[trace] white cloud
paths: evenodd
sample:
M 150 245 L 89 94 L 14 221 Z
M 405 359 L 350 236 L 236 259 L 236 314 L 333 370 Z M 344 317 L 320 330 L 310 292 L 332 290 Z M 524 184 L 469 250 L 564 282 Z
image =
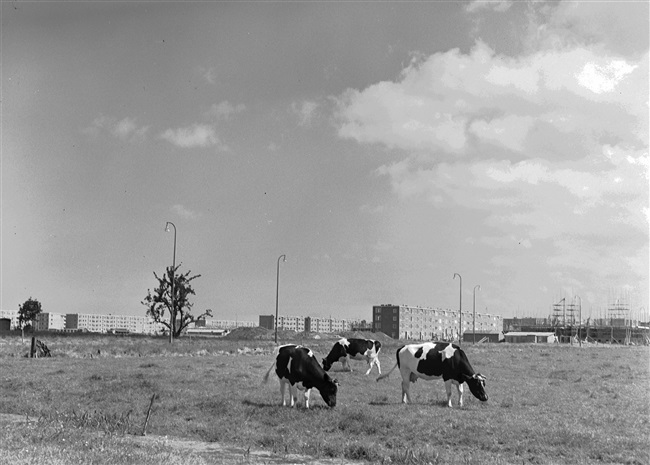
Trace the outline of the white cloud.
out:
M 622 30 L 620 34 L 585 23 L 577 10 L 591 14 L 596 24 L 607 27 L 607 12 L 612 14 L 614 30 L 625 26 L 624 17 L 638 25 L 640 21 L 612 10 L 625 10 L 611 1 L 607 6 L 563 1 L 559 5 L 531 4 L 530 36 L 521 39 L 529 48 L 519 56 L 503 56 L 480 41 L 466 54 L 455 49 L 414 60 L 395 81 L 378 82 L 362 89 L 349 89 L 336 99 L 339 137 L 360 143 L 388 147 L 381 155 L 395 157 L 375 171 L 389 181 L 402 209 L 438 219 L 461 215 L 479 223 L 479 230 L 470 232 L 484 246 L 496 250 L 490 262 L 511 275 L 517 275 L 518 254 L 530 254 L 559 282 L 577 282 L 576 268 L 594 289 L 627 282 L 647 291 L 649 214 L 648 90 L 647 4 L 643 37 Z M 511 3 L 472 3 L 466 9 L 476 15 L 487 9 L 508 9 Z M 629 41 L 618 45 L 616 36 Z
M 468 4 L 465 8 L 467 12 L 472 13 L 487 9 L 491 9 L 498 12 L 503 12 L 508 10 L 512 6 L 513 2 L 512 0 L 500 0 L 502 1 L 492 0 L 488 1 L 484 0 L 474 0 Z
M 206 68 L 201 66 L 195 69 L 195 70 L 201 77 L 203 79 L 209 84 L 214 85 L 217 83 L 217 68 L 211 67 Z
M 175 204 L 170 208 L 171 212 L 184 219 L 189 220 L 195 220 L 200 217 L 200 213 L 191 210 L 180 204 Z
M 206 113 L 206 116 L 210 117 L 214 117 L 222 119 L 230 119 L 233 115 L 244 112 L 246 110 L 246 106 L 243 104 L 232 105 L 229 101 L 225 100 L 217 104 L 212 104 Z
M 128 117 L 116 123 L 113 129 L 113 134 L 121 139 L 125 139 L 132 133 L 136 130 L 136 126 L 133 118 L 128 118 Z
M 291 106 L 291 111 L 297 115 L 299 119 L 299 126 L 306 126 L 310 125 L 312 120 L 316 114 L 319 107 L 319 103 L 312 101 L 303 101 L 301 102 L 293 102 Z
M 495 118 L 489 121 L 478 119 L 473 121 L 469 126 L 469 131 L 484 141 L 497 144 L 517 152 L 521 152 L 524 148 L 524 143 L 529 132 L 535 123 L 535 119 L 530 116 L 519 117 L 515 115 L 511 115 L 501 118 Z
M 207 147 L 214 146 L 218 146 L 222 149 L 228 149 L 221 142 L 217 136 L 213 127 L 205 124 L 195 124 L 189 127 L 174 129 L 168 129 L 160 135 L 160 137 L 177 146 L 183 148 Z
M 622 60 L 613 60 L 602 65 L 592 62 L 586 63 L 580 72 L 576 77 L 578 80 L 579 84 L 597 94 L 613 91 L 622 80 L 634 70 L 638 66 L 633 66 Z
M 648 107 L 640 96 L 648 94 L 648 54 L 634 61 L 601 54 L 597 49 L 582 48 L 539 51 L 516 58 L 500 56 L 483 43 L 478 42 L 468 55 L 455 50 L 435 54 L 406 68 L 398 82 L 381 82 L 360 90 L 348 90 L 337 99 L 337 114 L 340 137 L 364 143 L 380 144 L 392 149 L 414 150 L 433 153 L 440 158 L 463 155 L 481 150 L 481 142 L 488 142 L 519 153 L 526 158 L 531 153 L 537 156 L 549 156 L 568 149 L 565 137 L 569 134 L 583 149 L 590 148 L 604 135 L 614 139 L 629 138 L 631 126 L 638 141 L 647 141 Z M 473 145 L 470 135 L 479 138 L 479 146 Z M 576 152 L 570 156 L 582 157 L 586 152 Z
M 648 17 L 649 11 L 648 2 L 627 2 L 623 4 L 613 1 L 592 2 L 580 1 L 562 1 L 549 8 L 547 2 L 529 3 L 531 25 L 530 30 L 535 32 L 528 37 L 533 47 L 561 47 L 581 45 L 593 45 L 609 53 L 620 54 L 632 56 L 647 53 L 648 47 Z
M 106 132 L 123 141 L 128 142 L 140 141 L 145 139 L 149 126 L 137 126 L 135 118 L 130 117 L 126 117 L 119 121 L 115 118 L 109 117 L 103 115 L 96 118 L 91 125 L 81 130 L 83 133 L 92 137 L 98 137 L 102 132 Z

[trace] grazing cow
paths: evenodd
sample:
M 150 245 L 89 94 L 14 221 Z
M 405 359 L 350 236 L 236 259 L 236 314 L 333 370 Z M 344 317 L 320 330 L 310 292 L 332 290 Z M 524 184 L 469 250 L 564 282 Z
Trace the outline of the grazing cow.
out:
M 327 357 L 323 359 L 322 363 L 325 371 L 329 371 L 333 363 L 337 362 L 341 362 L 344 369 L 352 370 L 349 364 L 349 359 L 360 360 L 366 360 L 369 367 L 365 374 L 368 375 L 371 371 L 374 363 L 377 367 L 380 375 L 381 371 L 378 355 L 381 347 L 381 342 L 369 339 L 349 339 L 343 338 L 335 343 Z
M 281 346 L 276 349 L 276 359 L 264 377 L 264 383 L 268 381 L 271 370 L 275 367 L 275 371 L 280 380 L 280 391 L 282 398 L 282 406 L 286 406 L 284 393 L 286 385 L 289 384 L 290 407 L 294 407 L 297 403 L 297 389 L 304 391 L 304 398 L 305 408 L 309 409 L 309 400 L 311 389 L 315 387 L 329 407 L 335 407 L 337 390 L 339 384 L 337 380 L 330 377 L 319 364 L 312 351 L 306 347 L 290 344 Z
M 488 397 L 485 391 L 485 384 L 486 378 L 473 370 L 464 352 L 459 346 L 445 342 L 428 342 L 420 344 L 411 344 L 400 347 L 397 351 L 397 364 L 386 374 L 378 377 L 377 381 L 388 377 L 396 367 L 399 367 L 402 378 L 402 403 L 411 403 L 409 388 L 409 383 L 414 382 L 419 378 L 426 380 L 438 379 L 442 378 L 445 383 L 448 407 L 452 407 L 451 397 L 452 393 L 451 385 L 456 385 L 459 395 L 459 406 L 463 407 L 463 383 L 467 383 L 473 395 L 481 401 L 487 401 Z

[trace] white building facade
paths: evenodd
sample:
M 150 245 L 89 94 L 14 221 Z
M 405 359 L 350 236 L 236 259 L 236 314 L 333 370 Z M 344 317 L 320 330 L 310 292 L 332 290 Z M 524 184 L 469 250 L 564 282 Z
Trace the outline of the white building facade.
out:
M 149 317 L 143 316 L 121 315 L 85 314 L 66 314 L 66 329 L 69 331 L 84 331 L 101 333 L 116 332 L 114 331 L 144 334 L 154 334 L 161 333 L 165 327 L 160 323 L 156 323 Z
M 64 331 L 66 327 L 66 315 L 64 314 L 48 312 L 42 312 L 37 315 L 34 326 L 35 330 L 40 331 Z

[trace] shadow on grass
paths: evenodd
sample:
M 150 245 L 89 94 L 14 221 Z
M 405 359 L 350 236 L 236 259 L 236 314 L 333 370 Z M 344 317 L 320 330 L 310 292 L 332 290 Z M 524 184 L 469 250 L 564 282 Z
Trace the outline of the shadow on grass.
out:
M 290 409 L 293 407 L 286 406 L 282 406 L 280 402 L 266 403 L 261 402 L 247 399 L 242 400 L 242 405 L 244 405 L 262 409 Z M 314 405 L 310 405 L 309 411 L 324 411 L 331 410 L 331 408 L 325 405 L 321 404 Z M 300 403 L 295 407 L 292 408 L 296 409 L 305 410 L 304 404 Z
M 258 408 L 267 408 L 278 407 L 280 403 L 265 403 L 257 401 L 246 399 L 242 400 L 242 405 L 250 406 Z

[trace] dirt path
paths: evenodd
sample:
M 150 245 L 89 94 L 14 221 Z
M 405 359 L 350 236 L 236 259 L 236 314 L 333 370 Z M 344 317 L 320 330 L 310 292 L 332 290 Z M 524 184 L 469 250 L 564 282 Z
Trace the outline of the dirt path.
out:
M 207 460 L 214 459 L 214 463 L 219 464 L 243 463 L 256 465 L 261 464 L 294 465 L 340 465 L 344 464 L 359 465 L 368 465 L 364 462 L 354 462 L 349 460 L 316 458 L 297 454 L 288 454 L 282 455 L 259 449 L 245 449 L 240 447 L 211 442 L 205 442 L 162 436 L 149 435 L 143 436 L 127 436 L 123 437 L 134 442 L 149 446 L 153 445 L 171 448 L 180 452 L 184 451 L 203 455 Z M 21 415 L 0 413 L 0 424 L 14 423 L 38 420 L 35 418 L 29 418 Z

